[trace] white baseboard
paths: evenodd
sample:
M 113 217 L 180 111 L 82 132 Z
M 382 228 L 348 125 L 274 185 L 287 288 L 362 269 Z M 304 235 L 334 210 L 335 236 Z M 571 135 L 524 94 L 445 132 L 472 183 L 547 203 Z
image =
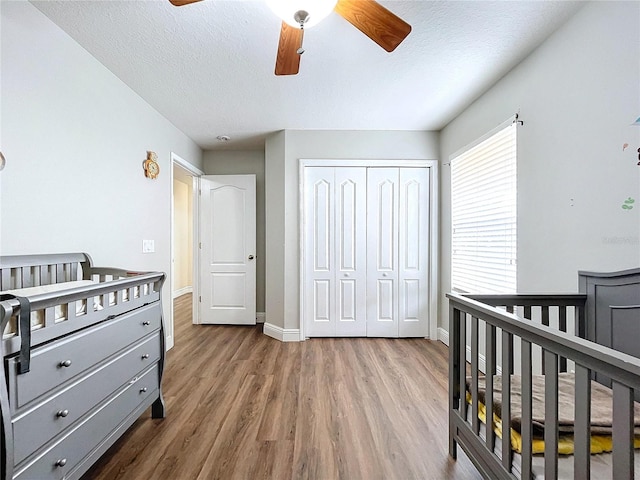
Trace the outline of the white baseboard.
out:
M 298 342 L 300 339 L 300 333 L 299 329 L 285 329 L 281 327 L 265 322 L 263 329 L 263 333 L 266 335 L 283 342 Z
M 437 340 L 441 341 L 443 343 L 448 347 L 449 345 L 449 335 L 448 331 L 441 327 L 438 327 L 437 334 Z
M 256 312 L 256 323 L 261 324 L 265 323 L 266 313 L 264 312 Z
M 194 292 L 193 291 L 193 287 L 191 286 L 187 286 L 180 289 L 173 291 L 172 295 L 174 299 L 185 294 Z

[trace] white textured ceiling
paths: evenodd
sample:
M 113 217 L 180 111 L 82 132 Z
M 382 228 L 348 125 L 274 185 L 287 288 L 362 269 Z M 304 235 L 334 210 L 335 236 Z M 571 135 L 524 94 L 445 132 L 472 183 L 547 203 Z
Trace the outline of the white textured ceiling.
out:
M 177 8 L 165 0 L 32 1 L 33 4 L 164 116 L 204 149 L 233 149 L 262 147 L 266 134 L 283 129 L 382 130 L 438 130 L 527 55 L 575 12 L 583 2 L 559 1 L 383 1 L 379 2 L 412 25 L 412 32 L 394 52 L 387 53 L 335 13 L 305 33 L 305 50 L 298 75 L 285 77 L 273 75 L 280 22 L 263 1 L 209 0 Z M 229 135 L 232 140 L 223 144 L 215 139 L 219 135 Z

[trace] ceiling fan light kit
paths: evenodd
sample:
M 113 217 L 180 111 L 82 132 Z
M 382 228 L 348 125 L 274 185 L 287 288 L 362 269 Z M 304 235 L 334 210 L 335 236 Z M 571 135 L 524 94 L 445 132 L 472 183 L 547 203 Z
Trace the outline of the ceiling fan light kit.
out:
M 301 54 L 305 52 L 302 46 L 304 29 L 314 26 L 325 18 L 333 11 L 341 16 L 377 44 L 388 52 L 392 52 L 408 35 L 411 31 L 410 25 L 374 0 L 266 0 L 267 5 L 283 20 L 278 45 L 275 71 L 275 75 L 293 75 L 298 74 Z M 180 6 L 196 2 L 201 0 L 169 0 L 173 5 Z
M 299 29 L 302 23 L 305 28 L 310 28 L 317 24 L 329 15 L 333 10 L 338 0 L 267 0 L 267 4 L 275 14 L 289 25 Z M 302 12 L 307 12 L 306 21 Z

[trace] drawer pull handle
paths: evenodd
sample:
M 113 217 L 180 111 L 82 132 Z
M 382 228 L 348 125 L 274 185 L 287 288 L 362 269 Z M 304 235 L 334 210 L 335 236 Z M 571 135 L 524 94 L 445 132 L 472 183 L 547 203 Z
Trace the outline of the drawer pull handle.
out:
M 146 393 L 147 391 L 147 387 L 144 387 L 140 388 L 140 393 Z
M 146 326 L 150 325 L 150 321 L 145 320 L 145 321 L 142 322 L 142 325 Z
M 66 457 L 61 459 L 59 459 L 55 462 L 55 466 L 58 467 L 63 467 L 66 465 L 67 461 Z
M 72 361 L 70 360 L 64 360 L 66 361 L 61 361 L 59 364 L 60 367 L 70 367 L 72 365 Z
M 63 409 L 65 410 L 59 410 L 56 414 L 57 417 L 67 417 L 69 413 L 69 410 L 67 409 Z
M 147 353 L 144 354 L 140 357 L 143 359 L 148 359 L 150 355 Z

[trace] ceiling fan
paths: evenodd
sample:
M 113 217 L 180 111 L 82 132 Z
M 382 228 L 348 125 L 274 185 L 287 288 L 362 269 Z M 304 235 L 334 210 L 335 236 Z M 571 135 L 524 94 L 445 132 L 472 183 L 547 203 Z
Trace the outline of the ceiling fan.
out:
M 304 51 L 302 47 L 304 33 L 304 29 L 314 25 L 330 14 L 332 10 L 336 12 L 388 52 L 392 52 L 406 37 L 411 31 L 411 26 L 374 0 L 266 0 L 270 7 L 283 19 L 277 53 L 275 71 L 275 75 L 295 75 L 299 72 L 300 57 Z M 181 6 L 202 1 L 200 0 L 169 0 L 174 6 Z

